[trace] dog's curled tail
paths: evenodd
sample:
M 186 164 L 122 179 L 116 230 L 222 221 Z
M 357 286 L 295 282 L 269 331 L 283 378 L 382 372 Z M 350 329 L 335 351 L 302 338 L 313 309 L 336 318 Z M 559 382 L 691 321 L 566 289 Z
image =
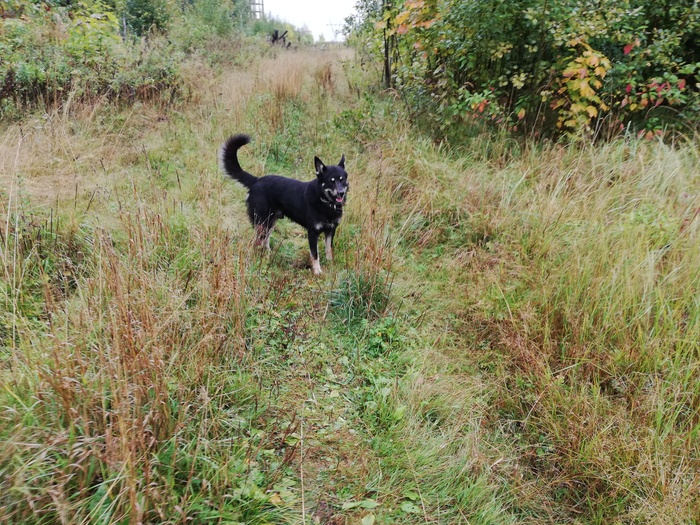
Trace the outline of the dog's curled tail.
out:
M 229 138 L 222 147 L 220 151 L 220 164 L 227 175 L 233 179 L 239 182 L 247 188 L 249 188 L 258 181 L 258 178 L 243 170 L 237 158 L 237 150 L 250 142 L 250 136 L 242 134 L 237 134 Z

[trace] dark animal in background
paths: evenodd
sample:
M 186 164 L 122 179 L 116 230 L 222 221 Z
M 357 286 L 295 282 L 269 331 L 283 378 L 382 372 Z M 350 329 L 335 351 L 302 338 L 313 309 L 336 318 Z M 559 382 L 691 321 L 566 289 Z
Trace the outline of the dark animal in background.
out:
M 269 248 L 269 238 L 276 221 L 281 218 L 286 217 L 307 229 L 312 269 L 314 274 L 321 274 L 321 269 L 317 246 L 320 234 L 324 233 L 326 257 L 328 261 L 332 261 L 333 238 L 341 219 L 349 187 L 344 154 L 337 165 L 326 166 L 318 157 L 314 157 L 316 179 L 308 182 L 303 182 L 282 176 L 272 175 L 257 177 L 243 170 L 236 155 L 239 149 L 250 142 L 250 136 L 239 134 L 229 138 L 221 148 L 220 159 L 222 167 L 228 176 L 240 183 L 248 189 L 247 206 L 249 218 L 255 229 L 257 245 Z

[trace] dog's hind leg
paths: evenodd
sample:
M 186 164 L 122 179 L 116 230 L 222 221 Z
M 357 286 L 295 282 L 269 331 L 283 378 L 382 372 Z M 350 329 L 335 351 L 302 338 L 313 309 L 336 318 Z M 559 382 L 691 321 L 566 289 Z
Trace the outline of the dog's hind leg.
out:
M 270 248 L 269 242 L 272 229 L 265 224 L 256 224 L 255 227 L 256 238 L 255 241 L 255 246 L 259 248 L 266 248 L 269 252 Z
M 249 215 L 254 226 L 256 235 L 255 245 L 258 247 L 265 247 L 269 252 L 270 248 L 269 242 L 271 233 L 277 221 L 282 215 L 271 211 L 261 214 L 260 214 L 249 208 Z

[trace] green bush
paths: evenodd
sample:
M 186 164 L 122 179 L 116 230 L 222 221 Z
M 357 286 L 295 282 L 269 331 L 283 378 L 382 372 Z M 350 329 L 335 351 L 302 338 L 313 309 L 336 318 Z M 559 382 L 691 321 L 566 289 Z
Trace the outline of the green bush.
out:
M 142 36 L 154 30 L 163 30 L 165 29 L 170 17 L 168 10 L 167 0 L 126 0 L 123 13 L 124 18 L 130 30 L 138 36 Z
M 178 14 L 172 18 L 168 28 L 168 37 L 178 48 L 188 52 L 193 52 L 198 49 L 207 48 L 211 50 L 211 43 L 214 42 L 213 48 L 220 48 L 220 44 L 216 43 L 218 39 L 242 34 L 244 26 L 248 23 L 250 12 L 250 6 L 246 0 L 238 0 L 222 3 L 216 0 L 195 0 L 183 4 Z
M 132 42 L 121 39 L 119 19 L 115 12 L 98 2 L 70 7 L 39 8 L 26 2 L 19 2 L 21 17 L 0 19 L 0 117 L 19 116 L 23 110 L 41 106 L 58 106 L 70 96 L 75 100 L 88 100 L 103 96 L 117 100 L 129 100 L 140 97 L 152 98 L 154 93 L 170 92 L 179 86 L 179 65 L 183 57 L 176 51 L 175 46 L 158 37 Z
M 574 1 L 526 0 L 522 2 L 438 0 L 368 1 L 360 2 L 360 15 L 349 23 L 355 43 L 363 50 L 383 59 L 386 84 L 399 90 L 417 118 L 423 118 L 446 134 L 457 132 L 470 122 L 483 120 L 534 134 L 564 132 L 598 136 L 630 128 L 652 135 L 669 126 L 684 129 L 700 115 L 698 88 L 700 64 L 700 5 L 694 1 L 604 0 L 591 5 Z

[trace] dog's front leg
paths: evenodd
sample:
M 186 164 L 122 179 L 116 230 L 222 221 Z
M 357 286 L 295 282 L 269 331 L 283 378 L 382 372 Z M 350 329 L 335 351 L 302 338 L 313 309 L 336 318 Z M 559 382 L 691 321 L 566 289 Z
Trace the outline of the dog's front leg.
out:
M 320 233 L 320 231 L 313 229 L 308 229 L 308 239 L 309 243 L 310 253 L 312 268 L 312 272 L 316 275 L 321 274 L 321 269 L 319 256 L 318 251 L 318 240 Z
M 335 229 L 326 231 L 324 234 L 325 238 L 325 248 L 326 258 L 328 262 L 333 262 L 333 242 L 335 231 Z

